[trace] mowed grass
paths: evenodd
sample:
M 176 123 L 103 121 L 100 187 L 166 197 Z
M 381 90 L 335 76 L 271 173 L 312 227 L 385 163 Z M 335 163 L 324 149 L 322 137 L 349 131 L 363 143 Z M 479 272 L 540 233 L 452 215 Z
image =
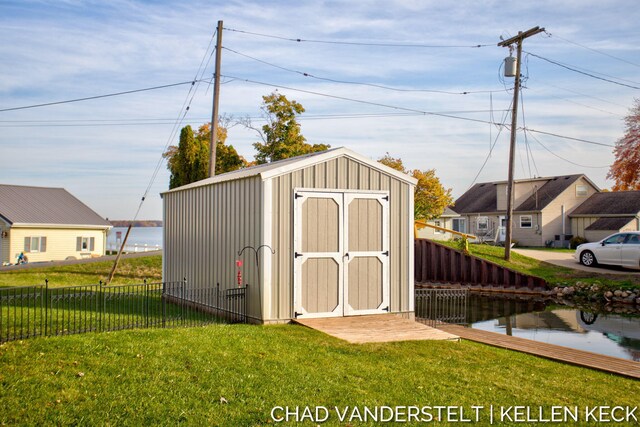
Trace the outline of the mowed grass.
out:
M 360 345 L 353 345 L 300 326 L 211 325 L 199 328 L 127 331 L 12 342 L 0 346 L 0 425 L 179 425 L 246 426 L 270 424 L 270 412 L 276 406 L 364 407 L 408 405 L 429 406 L 464 406 L 469 414 L 473 405 L 486 406 L 480 425 L 488 425 L 488 407 L 520 405 L 532 407 L 559 405 L 583 408 L 596 405 L 635 406 L 640 392 L 640 382 L 475 343 L 423 341 Z M 333 411 L 326 425 L 364 425 L 360 421 L 340 423 Z M 310 421 L 300 425 L 317 425 Z
M 54 287 L 95 284 L 106 280 L 113 266 L 113 261 L 100 261 L 90 263 L 53 267 L 41 267 L 0 272 L 0 287 L 27 286 L 44 284 L 45 279 L 49 280 L 49 285 Z M 162 255 L 153 255 L 138 258 L 121 259 L 112 284 L 133 284 L 142 283 L 144 279 L 154 282 L 162 281 Z

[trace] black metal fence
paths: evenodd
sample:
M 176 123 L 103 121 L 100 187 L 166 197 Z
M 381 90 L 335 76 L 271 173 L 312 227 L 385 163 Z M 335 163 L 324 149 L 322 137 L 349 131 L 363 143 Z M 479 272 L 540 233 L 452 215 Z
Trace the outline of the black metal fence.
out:
M 468 289 L 415 289 L 415 314 L 416 320 L 429 326 L 434 327 L 441 323 L 456 324 L 466 324 L 468 305 L 468 297 L 469 293 Z
M 64 287 L 50 287 L 48 282 L 43 285 L 7 288 L 0 288 L 0 342 L 43 336 L 50 336 L 140 328 L 159 328 L 183 326 L 194 326 L 218 322 L 243 323 L 247 321 L 247 298 L 248 286 L 221 290 L 219 284 L 215 287 L 201 288 L 189 287 L 186 280 L 177 282 L 150 283 L 108 286 L 101 284 Z

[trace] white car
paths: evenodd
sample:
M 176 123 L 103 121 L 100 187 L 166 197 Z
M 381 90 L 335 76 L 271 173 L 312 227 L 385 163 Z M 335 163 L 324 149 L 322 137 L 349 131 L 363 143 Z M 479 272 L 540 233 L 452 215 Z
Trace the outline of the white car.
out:
M 582 244 L 577 247 L 573 257 L 582 264 L 586 266 L 594 266 L 598 264 L 615 265 L 636 269 L 640 269 L 640 231 L 629 231 L 614 234 L 598 242 L 588 243 Z

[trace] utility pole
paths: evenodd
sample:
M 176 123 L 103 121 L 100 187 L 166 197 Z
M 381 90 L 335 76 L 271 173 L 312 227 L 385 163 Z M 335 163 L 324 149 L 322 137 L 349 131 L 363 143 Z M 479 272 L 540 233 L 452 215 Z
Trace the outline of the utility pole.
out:
M 215 63 L 214 85 L 213 96 L 212 118 L 211 123 L 210 155 L 209 177 L 215 176 L 216 156 L 218 125 L 218 116 L 220 84 L 220 71 L 221 61 L 222 41 L 223 21 L 219 19 L 217 26 L 216 58 Z
M 518 35 L 498 43 L 499 47 L 508 47 L 517 42 L 517 52 L 514 90 L 512 116 L 510 145 L 509 158 L 509 165 L 507 189 L 506 235 L 504 244 L 505 248 L 504 260 L 509 261 L 511 256 L 511 249 L 513 222 L 512 218 L 513 214 L 514 184 L 514 174 L 516 138 L 518 103 L 521 80 L 520 76 L 521 68 L 521 62 L 522 44 L 523 40 L 544 31 L 544 29 L 537 26 L 524 32 L 518 32 Z

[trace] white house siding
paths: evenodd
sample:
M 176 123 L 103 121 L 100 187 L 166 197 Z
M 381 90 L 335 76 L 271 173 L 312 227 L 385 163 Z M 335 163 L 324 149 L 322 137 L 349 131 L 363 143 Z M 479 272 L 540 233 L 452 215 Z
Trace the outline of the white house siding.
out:
M 210 288 L 219 283 L 222 290 L 237 287 L 237 275 L 236 260 L 242 260 L 243 284 L 249 283 L 248 316 L 258 320 L 261 316 L 260 301 L 256 294 L 260 292 L 258 283 L 254 251 L 246 250 L 241 258 L 237 253 L 246 246 L 252 246 L 256 248 L 261 245 L 261 206 L 262 182 L 258 176 L 211 184 L 204 186 L 164 193 L 164 236 L 163 277 L 165 281 L 179 281 L 186 277 L 189 288 Z
M 64 260 L 70 257 L 79 259 L 85 257 L 104 255 L 106 240 L 106 229 L 74 228 L 52 228 L 20 227 L 14 226 L 8 232 L 8 238 L 3 240 L 3 246 L 2 250 L 3 262 L 15 263 L 17 256 L 20 252 L 24 252 L 30 262 L 37 262 L 59 260 Z M 46 247 L 45 252 L 25 252 L 25 237 L 46 237 Z M 77 251 L 77 237 L 94 238 L 94 250 Z
M 293 264 L 293 192 L 295 188 L 305 188 L 339 190 L 389 191 L 390 243 L 390 312 L 402 313 L 410 317 L 413 311 L 412 293 L 413 289 L 413 202 L 411 186 L 394 177 L 385 174 L 369 166 L 348 158 L 340 157 L 272 178 L 270 183 L 272 216 L 271 243 L 276 252 L 272 263 L 270 292 L 271 297 L 270 312 L 265 314 L 265 322 L 276 322 L 293 318 L 293 295 L 294 289 Z

